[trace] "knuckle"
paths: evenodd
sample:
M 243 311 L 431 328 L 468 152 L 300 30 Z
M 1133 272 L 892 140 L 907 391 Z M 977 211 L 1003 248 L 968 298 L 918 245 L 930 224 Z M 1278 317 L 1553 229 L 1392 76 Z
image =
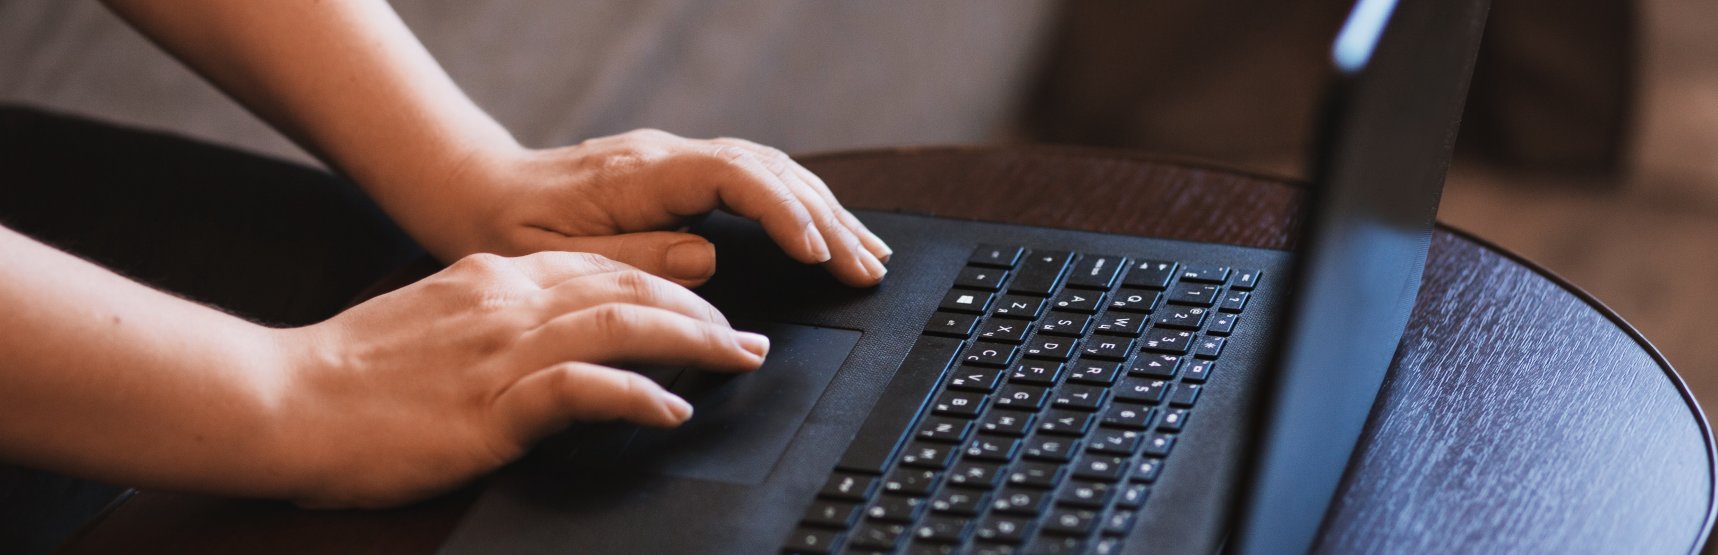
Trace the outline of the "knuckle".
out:
M 465 256 L 454 262 L 449 268 L 456 271 L 483 274 L 490 274 L 499 273 L 510 268 L 510 263 L 506 258 L 493 253 L 481 252 Z
M 591 333 L 601 340 L 606 341 L 613 341 L 626 336 L 637 325 L 638 313 L 628 305 L 620 303 L 607 303 L 588 309 L 588 323 Z
M 613 278 L 622 298 L 632 302 L 651 302 L 661 296 L 660 287 L 654 278 L 645 272 L 634 270 L 629 270 L 615 273 Z
M 696 328 L 697 339 L 709 350 L 713 352 L 726 350 L 732 346 L 730 335 L 727 331 L 714 325 L 706 324 L 698 324 Z

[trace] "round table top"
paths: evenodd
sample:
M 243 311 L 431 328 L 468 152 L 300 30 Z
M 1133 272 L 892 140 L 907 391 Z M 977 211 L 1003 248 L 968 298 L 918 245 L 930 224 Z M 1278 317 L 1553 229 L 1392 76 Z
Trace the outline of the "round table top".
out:
M 1644 338 L 1602 304 L 1543 269 L 1470 235 L 1440 225 L 1433 239 L 1418 304 L 1338 497 L 1330 509 L 1317 549 L 1324 552 L 1690 552 L 1699 550 L 1712 523 L 1715 491 L 1714 454 L 1706 420 L 1676 373 Z M 1053 147 L 942 147 L 843 152 L 802 158 L 850 207 L 1280 249 L 1292 248 L 1301 188 L 1291 180 L 1119 151 Z M 66 546 L 69 553 L 124 550 L 286 552 L 433 552 L 474 497 L 470 489 L 391 511 L 309 511 L 281 503 L 155 492 L 138 493 Z

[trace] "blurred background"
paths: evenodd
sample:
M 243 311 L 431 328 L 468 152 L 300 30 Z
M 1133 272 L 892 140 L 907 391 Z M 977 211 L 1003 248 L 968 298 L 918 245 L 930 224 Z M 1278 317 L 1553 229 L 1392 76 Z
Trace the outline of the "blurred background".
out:
M 691 136 L 742 136 L 796 153 L 911 144 L 1052 142 L 1099 145 L 1204 159 L 1276 175 L 1300 177 L 1327 46 L 1351 2 L 1000 1 L 890 2 L 697 1 L 401 0 L 394 6 L 461 85 L 527 144 L 546 147 L 647 126 Z M 1707 324 L 1718 310 L 1718 209 L 1718 17 L 1718 2 L 1706 0 L 1504 0 L 1493 9 L 1441 215 L 1443 221 L 1514 250 L 1591 292 L 1637 327 L 1666 354 L 1707 407 L 1718 406 L 1718 352 Z M 20 103 L 175 132 L 316 165 L 305 154 L 120 23 L 94 1 L 0 0 L 0 102 Z

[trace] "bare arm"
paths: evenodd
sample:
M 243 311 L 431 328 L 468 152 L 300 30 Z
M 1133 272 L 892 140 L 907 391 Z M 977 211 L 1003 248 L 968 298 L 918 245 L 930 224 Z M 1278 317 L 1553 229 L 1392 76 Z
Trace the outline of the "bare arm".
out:
M 285 481 L 295 460 L 276 451 L 273 422 L 280 401 L 283 355 L 273 351 L 266 329 L 214 310 L 155 291 L 0 227 L 0 308 L 0 353 L 6 354 L 0 378 L 0 452 L 6 459 L 120 483 L 213 489 L 255 494 L 273 493 L 269 482 Z
M 0 227 L 0 356 L 0 459 L 133 486 L 291 499 L 317 506 L 384 506 L 416 499 L 453 487 L 520 456 L 531 443 L 574 419 L 624 419 L 650 426 L 674 426 L 690 417 L 691 405 L 636 374 L 603 366 L 620 360 L 692 365 L 743 372 L 758 367 L 768 349 L 767 338 L 733 330 L 716 310 L 682 287 L 594 254 L 546 253 L 511 259 L 489 255 L 468 257 L 428 279 L 356 306 L 329 321 L 297 329 L 266 328 L 153 290 Z
M 672 231 L 691 217 L 722 207 L 758 220 L 790 255 L 806 263 L 824 263 L 835 276 L 853 285 L 872 285 L 882 278 L 889 248 L 838 203 L 821 180 L 776 150 L 737 139 L 689 140 L 659 132 L 632 133 L 559 149 L 537 151 L 524 148 L 462 93 L 383 0 L 249 2 L 229 0 L 108 0 L 114 10 L 251 109 L 358 182 L 413 236 L 444 261 L 475 252 L 519 254 L 541 250 L 577 250 L 601 253 L 680 282 L 700 281 L 714 271 L 714 261 L 702 239 Z M 671 248 L 683 244 L 704 245 L 702 250 Z

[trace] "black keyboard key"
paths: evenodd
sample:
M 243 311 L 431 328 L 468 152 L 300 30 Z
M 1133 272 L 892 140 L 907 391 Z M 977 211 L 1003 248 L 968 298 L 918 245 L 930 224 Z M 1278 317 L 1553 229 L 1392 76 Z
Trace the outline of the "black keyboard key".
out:
M 844 500 L 861 501 L 868 499 L 876 490 L 880 480 L 877 477 L 838 471 L 831 475 L 817 495 L 823 498 Z
M 1068 384 L 1058 388 L 1052 396 L 1052 406 L 1059 409 L 1069 409 L 1088 412 L 1095 411 L 1108 399 L 1109 389 L 1100 387 Z
M 960 443 L 964 441 L 974 424 L 967 420 L 944 417 L 932 417 L 925 420 L 919 427 L 916 437 L 922 440 L 952 443 Z
M 1065 289 L 1052 300 L 1051 305 L 1052 310 L 1089 314 L 1096 313 L 1104 304 L 1106 296 L 1103 292 L 1086 291 L 1073 289 Z
M 1063 471 L 1062 465 L 1052 463 L 1032 461 L 1025 461 L 1014 466 L 1008 474 L 1007 480 L 1009 484 L 1027 487 L 1051 489 L 1060 481 Z
M 983 489 L 994 489 L 1003 479 L 1003 465 L 990 463 L 963 460 L 950 471 L 947 477 L 949 484 L 959 486 Z
M 982 340 L 1016 344 L 1022 343 L 1031 330 L 1031 324 L 1023 321 L 1006 319 L 990 319 L 981 326 L 978 332 L 978 339 Z
M 951 464 L 955 453 L 958 447 L 947 443 L 917 441 L 908 445 L 901 455 L 899 461 L 899 465 L 919 467 L 938 470 L 945 469 Z M 887 480 L 884 485 L 886 489 L 891 485 Z
M 1240 313 L 1245 307 L 1250 297 L 1249 293 L 1243 292 L 1231 291 L 1222 296 L 1218 304 L 1220 311 L 1231 313 Z
M 1135 481 L 1148 483 L 1155 481 L 1161 472 L 1163 462 L 1162 458 L 1148 457 L 1137 461 L 1131 474 L 1130 479 Z
M 1062 487 L 1055 500 L 1056 504 L 1060 506 L 1071 506 L 1100 509 L 1107 505 L 1113 493 L 1113 488 L 1110 483 L 1085 481 L 1073 481 Z
M 939 494 L 930 501 L 930 507 L 933 512 L 957 514 L 962 515 L 975 515 L 983 510 L 988 495 L 982 491 L 958 488 L 944 488 Z
M 1125 378 L 1112 390 L 1117 399 L 1154 404 L 1162 401 L 1167 394 L 1168 385 L 1165 381 L 1134 377 Z
M 1091 451 L 1110 454 L 1125 457 L 1133 455 L 1139 448 L 1142 438 L 1140 432 L 1108 428 L 1100 428 L 1090 436 L 1088 447 Z
M 1102 426 L 1136 430 L 1144 430 L 1149 426 L 1154 414 L 1154 409 L 1141 405 L 1117 403 L 1108 406 L 1101 421 Z
M 936 312 L 932 316 L 924 332 L 930 334 L 964 339 L 970 337 L 976 328 L 978 316 L 959 314 L 947 312 Z
M 1167 297 L 1168 302 L 1172 303 L 1194 305 L 1209 307 L 1216 302 L 1217 296 L 1221 290 L 1220 286 L 1215 285 L 1191 283 L 1179 283 L 1168 292 Z
M 1196 265 L 1184 265 L 1180 272 L 1180 279 L 1185 282 L 1196 282 L 1222 284 L 1227 281 L 1230 271 L 1228 267 L 1224 266 Z
M 968 264 L 973 265 L 1006 268 L 1014 268 L 1025 249 L 1017 246 L 1005 246 L 981 244 L 969 255 Z
M 1112 335 L 1128 337 L 1139 337 L 1149 317 L 1139 314 L 1117 312 L 1112 310 L 1097 318 L 1095 322 L 1093 332 L 1099 334 Z
M 933 413 L 941 415 L 968 418 L 976 418 L 982 410 L 986 401 L 986 396 L 978 393 L 954 391 L 944 391 L 933 404 Z
M 1083 554 L 1087 553 L 1087 547 L 1083 539 L 1079 537 L 1063 535 L 1047 535 L 1041 534 L 1033 539 L 1025 548 L 1025 552 L 1034 555 L 1070 555 Z
M 1122 553 L 1122 545 L 1124 538 L 1116 537 L 1100 537 L 1097 542 L 1091 544 L 1089 554 L 1092 555 L 1118 555 Z
M 1019 410 L 1025 410 L 1035 412 L 1042 409 L 1047 399 L 1047 388 L 1020 384 L 1009 384 L 1004 387 L 995 400 L 996 406 Z
M 856 522 L 860 514 L 860 505 L 856 503 L 837 501 L 819 500 L 813 502 L 802 518 L 802 522 L 808 525 L 846 529 L 852 527 Z
M 991 411 L 980 421 L 979 428 L 983 433 L 1019 437 L 1023 437 L 1030 430 L 1035 418 L 1034 414 L 1005 411 Z
M 850 545 L 856 547 L 886 551 L 891 551 L 895 549 L 907 532 L 907 525 L 896 522 L 868 521 L 859 526 L 849 537 Z
M 1001 269 L 972 266 L 961 269 L 955 281 L 955 286 L 961 288 L 974 289 L 992 292 L 1001 291 L 1001 285 L 1005 280 L 1009 272 Z
M 1079 343 L 1078 339 L 1062 337 L 1046 336 L 1039 336 L 1024 344 L 1022 348 L 1024 356 L 1034 358 L 1058 361 L 1066 361 L 1072 358 L 1073 354 Z
M 1151 457 L 1167 457 L 1175 442 L 1175 436 L 1159 433 L 1155 433 L 1147 435 L 1144 442 L 1145 449 L 1144 452 Z
M 1157 313 L 1154 318 L 1155 325 L 1163 327 L 1192 330 L 1200 329 L 1210 311 L 1202 307 L 1192 307 L 1174 305 Z
M 1213 337 L 1207 336 L 1196 341 L 1193 346 L 1193 352 L 1196 357 L 1204 359 L 1215 359 L 1220 355 L 1226 343 L 1226 339 L 1221 337 Z
M 962 365 L 949 372 L 946 382 L 949 389 L 988 393 L 993 392 L 999 384 L 1003 375 L 1008 371 L 1004 369 Z
M 1069 374 L 1066 380 L 1070 382 L 1107 386 L 1114 384 L 1120 373 L 1121 367 L 1120 363 L 1098 360 L 1089 360 L 1082 358 L 1069 365 Z
M 1103 518 L 1103 522 L 1100 529 L 1102 534 L 1109 536 L 1124 536 L 1131 532 L 1133 528 L 1135 516 L 1134 512 L 1124 510 L 1113 512 Z
M 1016 274 L 1008 288 L 1009 293 L 1019 293 L 1040 296 L 1047 296 L 1054 291 L 1066 273 L 1074 253 L 1062 251 L 1032 251 L 1021 260 Z
M 1255 288 L 1262 274 L 1259 270 L 1237 269 L 1233 277 L 1232 289 L 1237 290 L 1249 291 Z
M 837 468 L 880 474 L 900 443 L 901 437 L 924 408 L 933 389 L 939 383 L 963 342 L 955 339 L 922 336 L 909 352 L 888 385 L 884 389 L 846 451 Z
M 970 523 L 967 519 L 958 517 L 934 515 L 927 518 L 917 526 L 913 533 L 915 541 L 938 543 L 958 543 L 962 541 L 967 533 Z
M 1226 336 L 1232 334 L 1235 326 L 1238 319 L 1238 315 L 1230 313 L 1218 313 L 1212 320 L 1211 324 L 1207 332 L 1213 335 Z
M 1189 416 L 1190 412 L 1185 409 L 1171 409 L 1165 411 L 1157 429 L 1161 431 L 1174 433 L 1182 431 Z
M 992 293 L 956 289 L 948 292 L 938 306 L 940 311 L 961 313 L 982 314 L 989 309 L 994 297 Z
M 1176 376 L 1183 364 L 1183 358 L 1175 355 L 1147 354 L 1139 356 L 1129 370 L 1130 375 L 1161 379 L 1170 379 Z
M 1209 360 L 1193 360 L 1186 368 L 1186 372 L 1183 381 L 1193 383 L 1202 383 L 1210 379 L 1211 374 L 1214 372 L 1217 362 Z
M 1186 354 L 1194 337 L 1193 332 L 1153 327 L 1143 338 L 1139 344 L 1142 350 L 1150 352 L 1178 354 Z
M 868 518 L 866 525 L 873 521 L 911 522 L 917 519 L 924 507 L 924 499 L 894 495 L 882 495 L 865 509 L 865 513 Z
M 1141 260 L 1133 262 L 1122 283 L 1128 287 L 1139 287 L 1157 289 L 1166 288 L 1177 267 L 1175 262 L 1155 260 Z
M 1047 303 L 1041 298 L 1011 294 L 1003 296 L 996 301 L 992 315 L 998 317 L 1029 320 L 1037 319 L 1043 312 Z
M 1032 519 L 1026 518 L 992 514 L 979 523 L 975 535 L 980 541 L 1007 544 L 1021 544 L 1030 530 Z
M 1109 297 L 1108 305 L 1112 311 L 1138 312 L 1143 313 L 1155 310 L 1161 298 L 1161 293 L 1154 291 L 1123 289 Z
M 1089 327 L 1092 317 L 1088 315 L 1059 312 L 1050 312 L 1044 319 L 1040 321 L 1038 330 L 1041 335 L 1048 335 L 1078 337 L 1085 335 Z
M 1079 437 L 1084 435 L 1090 427 L 1092 418 L 1090 413 L 1063 410 L 1051 410 L 1042 415 L 1037 428 L 1039 432 Z
M 1134 347 L 1133 338 L 1121 337 L 1098 336 L 1086 342 L 1081 350 L 1081 357 L 1089 359 L 1102 359 L 1116 361 L 1126 360 L 1133 353 Z
M 976 437 L 969 443 L 964 453 L 968 459 L 1004 462 L 1012 460 L 1019 448 L 1020 440 L 1012 438 L 981 435 Z
M 1093 531 L 1098 515 L 1096 511 L 1084 508 L 1058 506 L 1050 512 L 1043 524 L 1043 533 L 1078 536 L 1084 536 Z
M 989 342 L 975 342 L 965 352 L 962 359 L 965 365 L 972 365 L 1002 367 L 1006 367 L 1011 364 L 1017 351 L 1016 346 L 1001 343 Z
M 1121 271 L 1126 266 L 1127 260 L 1121 257 L 1094 255 L 1082 255 L 1073 265 L 1068 281 L 1068 287 L 1089 289 L 1106 290 L 1112 287 Z
M 1127 472 L 1129 463 L 1126 458 L 1087 452 L 1079 457 L 1072 467 L 1072 474 L 1074 478 L 1106 483 L 1113 483 L 1121 480 L 1122 476 Z
M 785 553 L 810 555 L 832 553 L 842 538 L 842 532 L 834 530 L 802 528 L 794 530 L 783 550 Z
M 903 555 L 957 555 L 960 550 L 960 545 L 952 543 L 933 543 L 923 540 L 918 540 L 914 539 L 900 553 Z
M 1078 450 L 1079 439 L 1038 433 L 1025 440 L 1022 450 L 1022 457 L 1066 463 L 1071 460 Z
M 1183 383 L 1175 386 L 1169 395 L 1169 401 L 1172 406 L 1183 407 L 1190 407 L 1195 404 L 1202 388 L 1200 385 Z
M 1120 488 L 1117 494 L 1115 503 L 1117 509 L 1122 509 L 1135 510 L 1142 506 L 1149 496 L 1150 491 L 1150 487 L 1144 483 L 1130 483 Z
M 1026 361 L 1014 366 L 1009 379 L 1010 383 L 1023 383 L 1039 385 L 1054 385 L 1060 381 L 1064 370 L 1064 365 L 1058 362 L 1036 361 Z
M 992 510 L 999 513 L 1034 515 L 1042 513 L 1050 500 L 1051 492 L 1047 490 L 1011 485 L 1000 491 L 992 501 Z
M 898 495 L 916 498 L 926 496 L 933 491 L 941 475 L 934 470 L 898 467 L 883 481 L 883 489 L 886 494 Z M 884 498 L 890 498 L 892 495 L 885 495 Z

